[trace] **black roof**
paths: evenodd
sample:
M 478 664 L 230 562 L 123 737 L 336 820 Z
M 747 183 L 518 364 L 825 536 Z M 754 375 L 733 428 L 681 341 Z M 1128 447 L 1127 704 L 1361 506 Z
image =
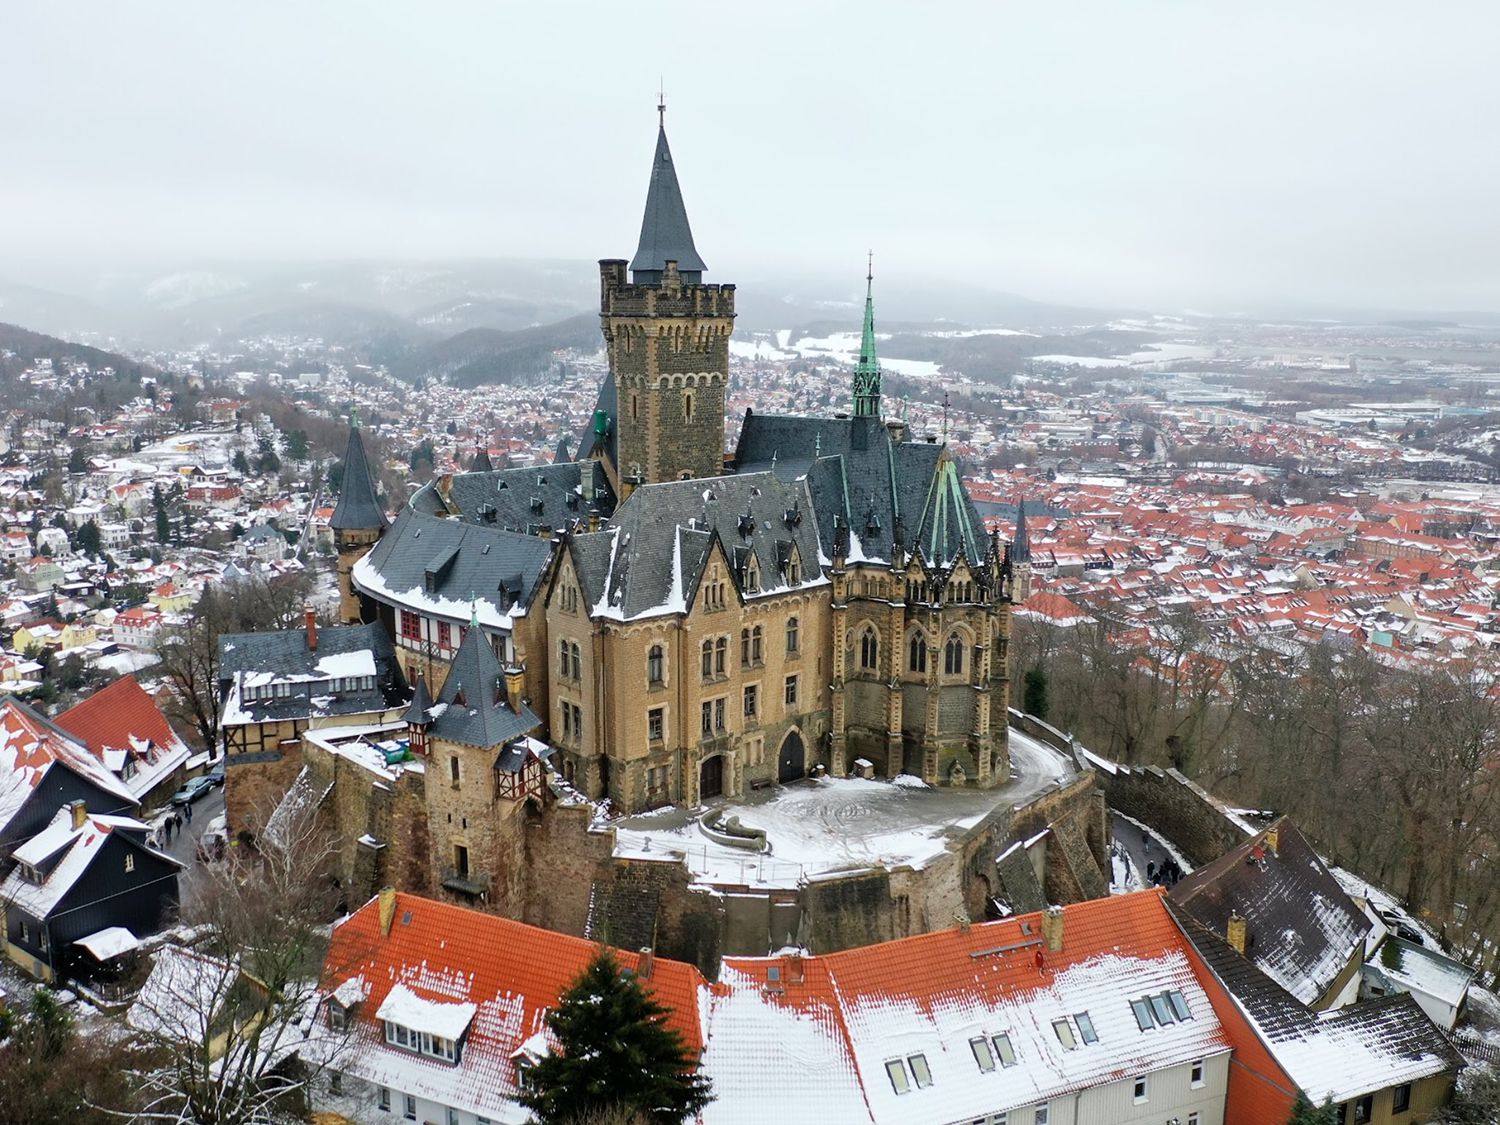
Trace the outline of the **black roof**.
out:
M 1029 562 L 1031 556 L 1028 531 L 1026 523 L 1025 502 L 1021 501 L 1018 508 L 1015 533 L 1010 546 L 1010 556 L 1013 563 Z
M 339 499 L 329 524 L 333 529 L 352 530 L 383 529 L 386 525 L 385 514 L 378 501 L 376 490 L 358 427 L 351 426 Z
M 629 266 L 637 284 L 650 284 L 658 282 L 667 261 L 675 261 L 686 282 L 697 283 L 706 267 L 695 248 L 683 199 L 663 126 L 659 130 L 638 248 Z
M 523 701 L 519 711 L 511 710 L 507 700 L 501 666 L 482 630 L 471 625 L 456 654 L 437 702 L 428 712 L 432 717 L 429 736 L 483 748 L 500 747 L 536 728 L 540 721 Z
M 452 607 L 429 612 L 459 620 L 468 615 L 470 603 L 476 599 L 494 607 L 502 615 L 518 605 L 529 605 L 553 551 L 553 543 L 542 538 L 456 518 L 443 518 L 407 507 L 359 566 L 375 570 L 381 584 L 397 601 L 409 592 L 430 600 L 456 603 Z
M 325 676 L 317 666 L 325 658 L 368 650 L 373 654 L 377 683 L 373 691 L 349 691 L 332 698 L 320 696 L 317 705 L 305 694 L 289 698 L 239 701 L 239 709 L 250 722 L 270 722 L 307 716 L 314 707 L 320 714 L 337 715 L 376 711 L 400 705 L 407 699 L 407 687 L 388 635 L 379 622 L 359 625 L 328 626 L 318 629 L 316 650 L 308 648 L 308 632 L 302 627 L 276 631 L 221 635 L 219 639 L 221 692 L 227 693 L 240 673 L 258 673 L 307 679 L 334 678 L 332 672 Z
M 949 566 L 960 554 L 976 565 L 986 557 L 987 545 L 983 524 L 963 485 L 961 466 L 941 443 L 897 441 L 879 417 L 810 418 L 746 413 L 735 455 L 738 472 L 773 470 L 782 479 L 806 478 L 811 489 L 825 552 L 833 557 L 835 529 L 841 522 L 849 528 L 852 546 L 849 558 L 891 559 L 898 534 L 905 550 L 920 551 L 928 565 Z
M 618 395 L 613 370 L 605 375 L 601 383 L 594 410 L 578 437 L 577 458 L 582 460 L 605 455 L 613 466 L 618 466 L 617 442 L 618 438 Z M 596 420 L 602 415 L 606 431 L 601 435 L 596 428 Z
M 715 542 L 722 545 L 735 585 L 741 590 L 752 557 L 759 571 L 759 593 L 785 587 L 793 550 L 801 565 L 801 586 L 822 581 L 818 520 L 806 482 L 781 480 L 771 472 L 648 484 L 635 490 L 600 533 L 573 535 L 569 545 L 589 606 L 628 618 L 654 611 L 665 611 L 692 600 Z
M 403 720 L 409 724 L 416 725 L 425 725 L 430 721 L 429 714 L 432 707 L 433 701 L 427 687 L 425 677 L 418 672 L 413 689 L 413 695 L 409 706 L 403 716 Z
M 471 465 L 471 472 L 486 472 L 491 471 L 493 467 L 489 455 L 487 447 L 481 445 L 477 450 Z
M 1217 934 L 1226 935 L 1230 914 L 1239 914 L 1247 923 L 1247 955 L 1262 970 L 1306 1003 L 1316 1002 L 1340 976 L 1356 946 L 1361 946 L 1372 923 L 1341 887 L 1303 835 L 1284 817 L 1271 826 L 1277 830 L 1277 848 L 1269 848 L 1265 831 L 1185 877 L 1171 889 L 1170 898 L 1182 912 Z
M 614 510 L 615 498 L 603 468 L 593 461 L 578 461 L 532 467 L 457 474 L 450 478 L 445 495 L 434 481 L 413 494 L 410 507 L 427 514 L 454 517 L 468 523 L 535 536 L 542 530 L 561 531 L 588 517 L 592 510 L 605 519 Z

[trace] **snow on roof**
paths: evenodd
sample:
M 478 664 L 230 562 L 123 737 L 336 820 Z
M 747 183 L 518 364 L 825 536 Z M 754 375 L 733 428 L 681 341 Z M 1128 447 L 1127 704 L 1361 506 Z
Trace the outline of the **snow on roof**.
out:
M 711 1124 L 763 1121 L 767 1043 L 775 1044 L 775 1074 L 794 1055 L 807 1061 L 806 1086 L 817 1112 L 799 1114 L 789 1102 L 785 1119 L 919 1123 L 967 1120 L 1046 1101 L 1056 1096 L 1225 1052 L 1230 1042 L 1194 972 L 1186 941 L 1166 911 L 1161 893 L 1152 891 L 1076 904 L 1064 909 L 1062 951 L 1047 952 L 1037 913 L 817 957 L 726 958 L 724 984 L 737 991 L 755 988 L 762 996 L 712 1002 L 707 1060 L 713 1063 L 739 1054 L 756 1062 L 754 1069 L 732 1066 L 723 1078 L 711 1067 L 720 1098 L 704 1115 Z M 1192 1016 L 1141 1031 L 1130 1000 L 1166 992 L 1180 993 Z M 886 1072 L 885 1062 L 924 1055 L 932 1085 L 897 1095 Z M 1007 1035 L 1017 1064 L 982 1071 L 969 1041 Z M 850 1112 L 849 1084 L 862 1088 L 868 1116 Z M 1085 1042 L 1075 1018 L 1086 1012 L 1098 1041 Z M 1066 1049 L 1053 1023 L 1066 1018 L 1075 1048 Z
M 185 763 L 191 754 L 190 749 L 171 727 L 151 696 L 132 675 L 127 675 L 56 717 L 56 725 L 82 741 L 113 775 L 122 769 L 127 755 L 135 760 L 136 766 L 130 777 L 121 781 L 125 788 L 139 799 Z
M 127 1014 L 127 1024 L 139 1031 L 188 1043 L 207 1041 L 207 1032 L 240 974 L 239 964 L 210 957 L 172 945 L 164 945 L 156 955 L 151 972 Z
M 114 926 L 80 939 L 75 943 L 87 949 L 98 961 L 103 962 L 134 950 L 139 946 L 139 941 L 131 931 L 124 927 Z
M 318 672 L 331 678 L 363 676 L 375 676 L 377 671 L 374 653 L 368 649 L 353 651 L 325 656 L 317 660 L 315 667 Z
M 88 751 L 83 742 L 20 702 L 12 699 L 0 700 L 0 829 L 4 828 L 53 764 L 60 763 L 98 788 L 120 799 L 123 806 L 139 804 L 136 797 Z
M 1409 991 L 1418 992 L 1437 999 L 1452 1007 L 1457 1007 L 1461 1004 L 1476 973 L 1473 969 L 1441 954 L 1393 935 L 1387 937 L 1381 953 L 1374 959 L 1379 971 Z M 1385 946 L 1389 946 L 1390 952 L 1385 952 Z
M 464 1034 L 477 1011 L 477 1007 L 474 1003 L 431 1000 L 419 995 L 405 984 L 396 983 L 387 993 L 376 1014 L 378 1018 L 455 1041 Z

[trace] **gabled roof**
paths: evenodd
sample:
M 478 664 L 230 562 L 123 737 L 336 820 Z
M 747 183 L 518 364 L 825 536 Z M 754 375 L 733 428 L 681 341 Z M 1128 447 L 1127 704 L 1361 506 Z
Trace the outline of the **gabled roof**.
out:
M 1330 1098 L 1336 1104 L 1403 1083 L 1457 1071 L 1464 1063 L 1446 1038 L 1410 995 L 1404 993 L 1316 1013 L 1172 901 L 1169 908 L 1207 967 L 1230 994 L 1244 1017 L 1292 1082 L 1317 1105 Z
M 514 1059 L 524 1048 L 539 1054 L 547 1050 L 546 1014 L 602 948 L 593 942 L 404 893 L 396 895 L 389 935 L 381 935 L 378 897 L 356 911 L 334 930 L 326 961 L 322 990 L 358 1004 L 354 1048 L 340 1055 L 339 1067 L 368 1081 L 394 1087 L 432 1101 L 492 1117 L 519 1093 Z M 398 986 L 422 1003 L 475 1006 L 458 1066 L 386 1046 L 374 1017 Z M 642 985 L 670 1010 L 667 1021 L 696 1053 L 703 1041 L 698 1014 L 698 996 L 704 982 L 695 967 L 657 957 Z M 622 969 L 639 972 L 639 956 L 619 950 L 615 955 Z
M 675 261 L 682 274 L 700 274 L 707 268 L 695 248 L 680 187 L 663 125 L 659 130 L 638 247 L 630 265 L 636 283 L 655 283 L 669 261 Z M 693 282 L 697 278 L 684 278 Z
M 429 736 L 483 748 L 497 748 L 541 725 L 536 715 L 522 702 L 519 712 L 512 709 L 507 701 L 502 669 L 488 639 L 480 628 L 471 624 L 456 654 L 436 703 L 428 712 L 431 717 Z
M 0 887 L 0 902 L 19 909 L 39 920 L 45 920 L 73 888 L 102 851 L 112 835 L 119 831 L 122 839 L 134 838 L 125 846 L 140 849 L 178 868 L 185 866 L 171 857 L 146 847 L 144 841 L 148 826 L 132 818 L 88 814 L 79 828 L 72 825 L 72 809 L 65 807 L 58 810 L 47 827 L 16 850 L 15 857 L 19 862 L 38 865 L 51 862 L 40 884 L 26 880 L 20 867 L 13 870 Z
M 104 792 L 119 798 L 122 808 L 139 805 L 136 796 L 96 758 L 81 739 L 49 721 L 22 702 L 9 698 L 0 701 L 0 833 L 52 767 L 59 766 L 73 772 Z
M 635 490 L 602 531 L 572 537 L 573 560 L 592 614 L 626 619 L 687 611 L 716 543 L 723 552 L 732 581 L 745 597 L 789 589 L 787 562 L 794 548 L 802 565 L 799 588 L 826 582 L 819 564 L 818 523 L 806 483 L 784 481 L 769 472 L 647 484 Z M 752 556 L 759 570 L 759 589 L 753 593 L 742 589 L 742 578 Z
M 132 675 L 126 675 L 58 716 L 55 724 L 83 741 L 91 753 L 114 773 L 119 769 L 110 762 L 122 754 L 129 754 L 137 761 L 136 769 L 124 783 L 133 794 L 142 795 L 186 761 L 192 752 L 172 728 L 151 697 Z
M 785 1120 L 912 1122 L 967 1121 L 1229 1050 L 1229 1041 L 1195 973 L 1187 942 L 1168 914 L 1160 892 L 1147 891 L 1064 907 L 1062 951 L 1047 952 L 1039 913 L 943 931 L 818 957 L 728 958 L 708 1013 L 710 1032 L 705 1061 L 719 1097 L 703 1114 L 708 1124 Z M 1133 998 L 1178 991 L 1192 1016 L 1141 1031 L 1130 1004 Z M 885 1062 L 921 1053 L 927 1061 L 933 1084 L 898 1096 L 886 1074 Z M 982 1072 L 969 1043 L 973 1037 L 1008 1034 L 1017 1064 Z M 1065 1049 L 1053 1022 L 1078 1016 L 1087 1012 L 1098 1042 L 1082 1042 L 1076 1021 L 1069 1025 L 1076 1049 Z M 775 1082 L 768 1082 L 767 1044 L 775 1044 Z
M 344 464 L 344 471 L 339 499 L 329 523 L 332 528 L 344 530 L 366 530 L 383 529 L 386 525 L 385 514 L 378 501 L 376 489 L 361 437 L 359 426 L 351 426 Z
M 1312 1004 L 1324 996 L 1362 944 L 1372 923 L 1345 892 L 1300 831 L 1284 817 L 1217 860 L 1184 877 L 1171 891 L 1171 900 L 1187 914 L 1216 934 L 1226 935 L 1231 912 L 1245 918 L 1247 925 L 1247 957 L 1303 1003 Z M 1274 830 L 1278 838 L 1275 850 L 1268 845 L 1266 836 Z
M 591 509 L 606 518 L 614 509 L 615 499 L 604 470 L 594 460 L 455 474 L 450 480 L 444 495 L 433 482 L 414 493 L 409 506 L 423 513 L 455 517 L 467 523 L 531 535 L 542 529 L 561 530 L 587 518 Z
M 308 715 L 310 707 L 325 715 L 358 714 L 394 707 L 407 700 L 407 688 L 385 627 L 378 623 L 321 627 L 317 632 L 317 648 L 309 648 L 307 630 L 301 627 L 265 632 L 220 635 L 220 684 L 226 694 L 221 722 L 226 725 L 267 722 Z M 247 676 L 264 683 L 280 680 L 303 686 L 290 697 L 245 700 L 240 688 Z M 373 690 L 346 690 L 336 697 L 319 692 L 316 705 L 308 693 L 329 680 L 373 673 L 376 682 Z

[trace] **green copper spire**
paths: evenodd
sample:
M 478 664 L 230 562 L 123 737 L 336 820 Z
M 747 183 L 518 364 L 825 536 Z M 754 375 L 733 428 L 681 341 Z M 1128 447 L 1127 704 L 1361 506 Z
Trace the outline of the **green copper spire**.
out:
M 881 372 L 876 351 L 872 292 L 873 278 L 873 253 L 871 251 L 867 271 L 867 291 L 860 356 L 855 370 L 853 387 L 854 413 L 856 417 L 880 417 L 881 380 Z

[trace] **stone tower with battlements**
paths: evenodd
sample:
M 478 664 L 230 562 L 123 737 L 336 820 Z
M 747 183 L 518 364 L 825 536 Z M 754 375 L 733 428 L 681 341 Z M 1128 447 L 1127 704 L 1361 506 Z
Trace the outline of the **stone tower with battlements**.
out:
M 725 398 L 728 373 L 728 344 L 734 320 L 734 286 L 703 283 L 704 264 L 695 247 L 663 124 L 659 131 L 638 249 L 632 260 L 601 260 L 601 324 L 617 401 L 614 461 L 622 500 L 638 485 L 716 476 L 724 470 Z

